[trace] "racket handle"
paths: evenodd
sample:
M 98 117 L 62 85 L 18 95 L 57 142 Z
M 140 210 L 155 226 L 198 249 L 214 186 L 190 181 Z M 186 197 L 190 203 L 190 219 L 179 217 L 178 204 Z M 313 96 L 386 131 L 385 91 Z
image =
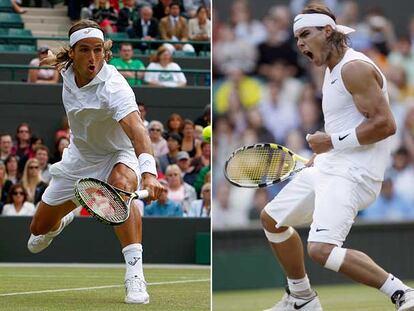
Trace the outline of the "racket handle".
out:
M 148 190 L 144 189 L 145 190 L 140 190 L 135 192 L 135 195 L 136 193 L 138 199 L 144 199 L 148 197 L 149 195 L 149 194 Z

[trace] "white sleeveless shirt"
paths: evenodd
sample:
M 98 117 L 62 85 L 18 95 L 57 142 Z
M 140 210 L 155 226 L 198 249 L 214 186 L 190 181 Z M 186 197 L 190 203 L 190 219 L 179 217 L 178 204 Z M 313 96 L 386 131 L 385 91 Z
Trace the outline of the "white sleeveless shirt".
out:
M 381 75 L 382 79 L 382 91 L 388 103 L 387 83 L 385 77 L 373 61 L 363 54 L 352 49 L 348 48 L 343 58 L 331 71 L 327 68 L 325 74 L 322 90 L 323 94 L 322 107 L 325 125 L 325 132 L 328 134 L 339 133 L 356 127 L 366 119 L 358 110 L 354 102 L 351 93 L 346 89 L 341 75 L 342 67 L 347 63 L 354 60 L 360 60 L 372 64 Z M 383 180 L 385 170 L 390 160 L 390 139 L 388 138 L 376 143 L 342 150 L 333 149 L 326 153 L 318 155 L 315 160 L 315 166 L 326 173 L 344 176 L 345 177 L 350 176 L 358 178 L 367 177 L 379 182 Z

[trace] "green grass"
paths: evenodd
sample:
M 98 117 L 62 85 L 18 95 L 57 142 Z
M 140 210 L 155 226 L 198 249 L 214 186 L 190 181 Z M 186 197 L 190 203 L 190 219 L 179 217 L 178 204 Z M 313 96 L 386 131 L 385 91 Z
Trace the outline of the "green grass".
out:
M 320 297 L 324 311 L 390 311 L 395 309 L 388 297 L 377 290 L 361 285 L 332 285 L 328 286 L 319 286 L 315 287 Z M 213 292 L 213 311 L 244 311 L 263 310 L 272 306 L 282 297 L 285 289 L 268 289 L 264 290 L 252 290 Z M 414 285 L 412 281 L 409 285 Z
M 123 284 L 124 268 L 89 268 L 61 267 L 16 267 L 0 267 L 0 310 L 5 311 L 31 311 L 100 310 L 120 311 L 124 310 L 165 311 L 180 311 L 184 310 L 205 311 L 210 310 L 210 269 L 194 268 L 178 269 L 164 268 L 145 268 L 145 273 L 148 284 L 148 291 L 150 295 L 150 303 L 146 305 L 128 305 L 123 302 L 124 296 L 124 288 Z M 71 289 L 67 291 L 40 293 L 29 293 L 33 291 L 55 290 L 60 289 Z M 108 288 L 89 289 L 89 287 L 112 286 Z M 5 294 L 28 292 L 28 293 L 17 295 L 5 295 Z M 74 290 L 77 288 L 86 288 L 81 290 Z

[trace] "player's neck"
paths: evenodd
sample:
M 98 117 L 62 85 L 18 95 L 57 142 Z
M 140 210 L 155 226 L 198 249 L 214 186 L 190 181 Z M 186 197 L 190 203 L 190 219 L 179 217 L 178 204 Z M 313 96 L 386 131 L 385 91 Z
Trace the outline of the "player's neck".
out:
M 335 48 L 332 48 L 327 60 L 327 63 L 326 63 L 330 70 L 331 71 L 343 58 L 345 54 L 348 47 L 344 46 L 344 47 L 339 49 Z

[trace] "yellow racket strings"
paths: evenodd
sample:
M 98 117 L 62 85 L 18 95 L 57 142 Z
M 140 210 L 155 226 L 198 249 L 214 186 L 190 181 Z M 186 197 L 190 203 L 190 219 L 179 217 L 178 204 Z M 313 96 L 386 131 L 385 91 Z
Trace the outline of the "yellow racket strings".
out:
M 231 180 L 237 183 L 244 184 L 260 184 L 274 181 L 287 174 L 294 168 L 295 163 L 292 157 L 287 153 L 281 150 L 265 146 L 266 147 L 257 147 L 244 150 L 235 154 L 234 158 L 228 163 L 227 170 L 227 174 Z

